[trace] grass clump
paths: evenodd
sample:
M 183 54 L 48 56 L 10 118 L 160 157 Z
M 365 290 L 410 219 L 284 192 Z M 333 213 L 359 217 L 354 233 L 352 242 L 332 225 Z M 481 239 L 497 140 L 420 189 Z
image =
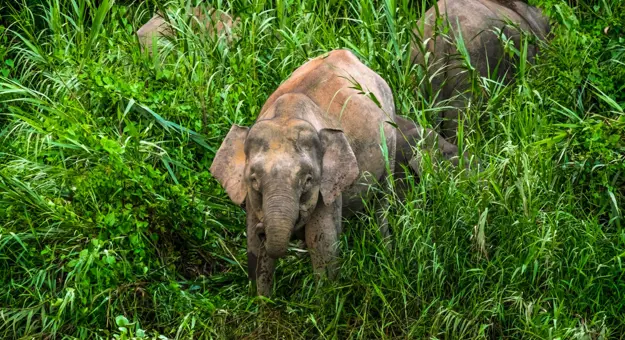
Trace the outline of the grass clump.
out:
M 394 245 L 388 250 L 379 237 L 373 212 L 346 221 L 341 243 L 341 273 L 337 282 L 315 284 L 308 259 L 290 255 L 277 266 L 275 297 L 269 301 L 254 297 L 245 272 L 244 213 L 227 200 L 227 196 L 207 171 L 215 152 L 232 123 L 251 125 L 267 97 L 292 71 L 308 59 L 335 48 L 349 48 L 391 84 L 399 112 L 427 125 L 431 114 L 441 109 L 416 89 L 426 82 L 409 60 L 410 29 L 429 2 L 389 1 L 284 1 L 244 0 L 215 2 L 215 6 L 241 17 L 239 38 L 229 43 L 193 33 L 184 14 L 187 2 L 159 4 L 175 27 L 176 36 L 162 43 L 158 54 L 141 53 L 135 32 L 155 11 L 150 3 L 82 0 L 26 0 L 3 6 L 0 22 L 0 286 L 0 338 L 270 338 L 619 338 L 625 333 L 623 259 L 625 240 L 623 228 L 625 129 L 624 5 L 620 1 L 572 2 L 537 0 L 554 22 L 553 36 L 534 65 L 507 86 L 478 78 L 473 82 L 479 95 L 467 113 L 476 128 L 465 132 L 465 144 L 482 160 L 482 173 L 462 173 L 447 167 L 425 171 L 419 181 L 412 179 L 407 199 L 393 201 L 388 218 L 394 234 Z

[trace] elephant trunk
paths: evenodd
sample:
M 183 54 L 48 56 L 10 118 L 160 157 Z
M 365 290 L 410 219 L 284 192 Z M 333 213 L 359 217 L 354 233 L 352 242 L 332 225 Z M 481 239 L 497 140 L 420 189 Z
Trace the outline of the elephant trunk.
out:
M 269 257 L 274 258 L 279 258 L 285 255 L 299 211 L 296 197 L 295 196 L 292 189 L 287 188 L 283 188 L 269 191 L 263 194 L 264 225 L 266 235 L 265 248 Z

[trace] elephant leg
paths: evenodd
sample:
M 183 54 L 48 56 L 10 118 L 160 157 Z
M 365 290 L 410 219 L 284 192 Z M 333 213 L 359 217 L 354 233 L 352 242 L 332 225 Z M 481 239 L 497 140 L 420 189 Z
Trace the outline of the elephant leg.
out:
M 335 279 L 338 273 L 338 267 L 336 261 L 338 257 L 338 238 L 341 231 L 342 203 L 340 195 L 331 205 L 326 206 L 321 200 L 311 218 L 305 227 L 305 241 L 308 249 L 315 274 L 318 279 L 326 275 L 331 280 Z
M 248 275 L 249 279 L 256 282 L 257 294 L 263 296 L 270 296 L 272 292 L 273 280 L 273 276 L 275 269 L 275 259 L 270 258 L 266 252 L 260 232 L 263 228 L 261 223 L 255 218 L 254 213 L 248 212 L 247 219 L 247 245 L 248 267 Z

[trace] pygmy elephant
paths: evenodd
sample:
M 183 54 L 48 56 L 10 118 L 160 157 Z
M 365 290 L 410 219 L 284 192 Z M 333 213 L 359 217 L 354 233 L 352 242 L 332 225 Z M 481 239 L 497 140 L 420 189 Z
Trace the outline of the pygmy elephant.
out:
M 191 22 L 192 27 L 196 27 L 197 22 L 203 24 L 208 34 L 213 34 L 217 37 L 225 37 L 227 41 L 231 41 L 233 37 L 232 30 L 238 26 L 240 18 L 233 20 L 231 16 L 224 12 L 213 8 L 210 5 L 205 8 L 199 6 L 191 8 L 191 14 L 194 18 Z M 161 12 L 155 14 L 152 18 L 137 31 L 137 35 L 142 49 L 147 49 L 151 54 L 153 39 L 158 39 L 163 36 L 170 37 L 174 35 L 173 29 L 163 16 Z
M 210 169 L 211 173 L 224 188 L 232 201 L 239 205 L 245 202 L 247 221 L 248 274 L 251 280 L 256 280 L 258 294 L 270 296 L 276 259 L 285 256 L 290 240 L 303 240 L 309 252 L 314 271 L 319 276 L 335 277 L 337 273 L 336 259 L 338 255 L 337 243 L 343 215 L 348 215 L 363 208 L 362 203 L 372 191 L 368 190 L 369 186 L 388 183 L 386 179 L 393 170 L 396 141 L 396 130 L 390 122 L 395 122 L 395 108 L 391 89 L 381 77 L 362 63 L 348 50 L 336 50 L 303 64 L 270 96 L 262 108 L 255 123 L 250 128 L 233 125 L 216 154 Z M 386 159 L 383 150 L 388 150 Z
M 414 63 L 423 65 L 431 79 L 432 93 L 437 95 L 436 102 L 451 99 L 451 109 L 444 111 L 441 115 L 441 134 L 452 143 L 456 143 L 456 136 L 458 113 L 466 104 L 466 91 L 471 87 L 469 75 L 463 66 L 464 60 L 460 56 L 456 43 L 461 36 L 472 66 L 479 76 L 495 78 L 507 82 L 511 81 L 513 60 L 504 49 L 503 37 L 512 42 L 517 50 L 521 48 L 521 32 L 512 26 L 517 26 L 527 32 L 533 32 L 539 39 L 545 39 L 550 30 L 548 19 L 538 9 L 522 1 L 504 0 L 439 0 L 437 4 L 428 10 L 418 24 L 414 32 L 417 39 L 411 46 L 411 57 Z M 539 50 L 537 44 L 530 43 L 527 52 L 527 60 L 531 62 Z M 445 28 L 451 28 L 446 34 Z

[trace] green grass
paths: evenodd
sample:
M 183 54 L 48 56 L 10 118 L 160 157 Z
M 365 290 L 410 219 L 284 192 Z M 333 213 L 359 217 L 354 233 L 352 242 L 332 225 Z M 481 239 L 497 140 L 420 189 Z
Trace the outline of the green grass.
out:
M 404 201 L 394 199 L 388 214 L 394 245 L 388 250 L 378 234 L 373 208 L 343 223 L 341 272 L 337 281 L 315 283 L 309 259 L 289 254 L 277 267 L 274 297 L 257 298 L 246 274 L 244 212 L 233 205 L 208 171 L 215 152 L 232 124 L 250 125 L 271 92 L 303 62 L 334 48 L 349 48 L 391 85 L 398 111 L 427 126 L 445 103 L 433 105 L 422 70 L 409 64 L 410 30 L 429 1 L 288 1 L 242 0 L 214 2 L 242 17 L 240 37 L 231 45 L 193 34 L 180 11 L 169 13 L 179 33 L 154 56 L 140 53 L 134 31 L 150 18 L 154 5 L 106 0 L 21 0 L 0 10 L 0 339 L 53 338 L 223 338 L 504 338 L 593 339 L 622 338 L 625 333 L 625 231 L 623 227 L 625 184 L 625 4 L 618 0 L 578 1 L 537 0 L 554 22 L 553 37 L 533 66 L 520 60 L 517 81 L 507 86 L 488 79 L 474 78 L 474 95 L 462 144 L 480 158 L 482 171 L 463 172 L 446 167 L 426 170 L 421 180 L 410 180 L 411 189 Z

